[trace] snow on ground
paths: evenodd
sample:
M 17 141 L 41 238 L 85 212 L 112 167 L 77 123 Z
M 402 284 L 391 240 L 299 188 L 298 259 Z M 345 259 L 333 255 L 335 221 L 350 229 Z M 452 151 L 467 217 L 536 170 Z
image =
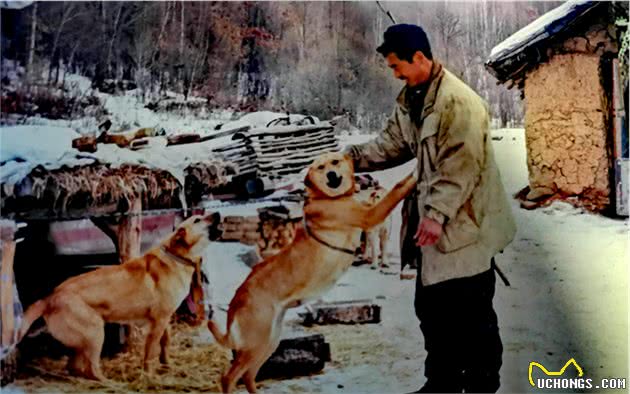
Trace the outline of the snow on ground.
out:
M 594 215 L 561 203 L 533 211 L 522 210 L 514 199 L 512 205 L 518 225 L 516 240 L 496 260 L 513 285 L 507 288 L 498 280 L 495 301 L 504 347 L 501 392 L 536 392 L 528 383 L 528 365 L 536 360 L 550 370 L 559 370 L 572 356 L 581 365 L 587 378 L 628 377 L 628 292 L 628 221 Z M 422 338 L 413 309 L 414 281 L 399 281 L 395 266 L 388 275 L 363 266 L 351 268 L 334 288 L 323 297 L 325 301 L 370 298 L 382 305 L 383 323 L 376 325 L 324 327 L 305 329 L 309 332 L 322 332 L 331 344 L 333 361 L 318 375 L 279 381 L 264 381 L 261 387 L 262 393 L 329 392 L 363 393 L 401 393 L 415 390 L 424 383 L 423 366 L 425 354 Z M 215 314 L 221 324 L 225 324 L 225 307 L 249 270 L 237 257 L 248 249 L 238 244 L 214 245 L 205 260 L 211 283 L 215 284 L 212 298 L 220 310 Z M 493 131 L 495 152 L 507 191 L 512 195 L 527 184 L 524 132 L 521 128 Z M 384 185 L 389 187 L 412 170 L 413 162 L 400 167 L 372 174 Z M 394 213 L 394 227 L 390 250 L 398 252 L 399 207 Z M 366 141 L 372 136 L 344 134 L 342 143 Z M 295 328 L 296 310 L 287 317 L 287 331 Z

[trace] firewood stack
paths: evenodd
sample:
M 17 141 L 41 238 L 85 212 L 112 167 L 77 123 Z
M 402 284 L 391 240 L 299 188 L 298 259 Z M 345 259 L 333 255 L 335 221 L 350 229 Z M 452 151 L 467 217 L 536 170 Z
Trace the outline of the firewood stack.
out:
M 239 216 L 226 216 L 223 220 L 223 230 L 222 241 L 233 241 L 251 245 L 257 244 L 259 237 L 259 217 L 255 216 L 249 216 L 245 217 Z
M 224 160 L 229 161 L 238 167 L 237 174 L 241 176 L 255 174 L 258 168 L 255 150 L 245 141 L 239 140 L 231 144 L 218 148 L 213 149 L 212 152 L 220 155 Z
M 192 163 L 185 170 L 185 191 L 188 204 L 193 205 L 201 201 L 203 197 L 210 194 L 219 188 L 226 185 L 237 171 L 236 167 L 233 163 L 224 161 L 219 159 L 212 158 L 205 161 Z
M 326 122 L 305 126 L 278 126 L 265 129 L 255 129 L 246 134 L 257 156 L 259 170 L 262 174 L 271 178 L 277 178 L 298 173 L 313 162 L 316 157 L 322 154 L 339 150 L 339 144 L 332 125 Z
M 259 233 L 260 237 L 257 244 L 259 255 L 263 258 L 276 254 L 283 248 L 292 242 L 295 236 L 296 229 L 300 224 L 302 218 L 292 213 L 289 209 L 284 206 L 279 206 L 275 207 L 268 207 L 259 209 Z
M 235 132 L 232 144 L 214 149 L 213 153 L 221 154 L 225 160 L 231 161 L 239 166 L 238 175 L 250 174 L 254 177 L 264 177 L 272 179 L 277 179 L 292 174 L 296 174 L 309 165 L 318 156 L 324 153 L 340 150 L 339 145 L 332 125 L 326 121 L 312 125 L 291 125 L 252 129 L 244 132 Z

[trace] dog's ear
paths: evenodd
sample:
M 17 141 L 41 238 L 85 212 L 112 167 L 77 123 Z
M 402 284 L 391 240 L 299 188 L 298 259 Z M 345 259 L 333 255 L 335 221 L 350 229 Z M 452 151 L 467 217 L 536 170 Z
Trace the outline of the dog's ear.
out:
M 308 171 L 304 179 L 304 183 L 305 187 L 313 189 L 313 184 L 311 180 L 310 179 L 310 171 Z
M 188 242 L 187 244 L 186 237 L 187 231 L 186 229 L 182 227 L 183 228 L 178 228 L 171 240 L 170 244 L 171 248 L 184 247 L 188 247 Z
M 353 172 L 354 174 L 354 160 L 352 156 L 348 153 L 344 153 L 344 158 L 349 164 L 350 165 Z

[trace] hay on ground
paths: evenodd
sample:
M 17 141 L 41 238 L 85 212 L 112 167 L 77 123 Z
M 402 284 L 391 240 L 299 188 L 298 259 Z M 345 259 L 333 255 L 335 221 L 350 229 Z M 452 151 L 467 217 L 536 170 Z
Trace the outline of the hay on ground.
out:
M 208 335 L 205 326 L 193 327 L 178 325 L 172 327 L 169 351 L 170 362 L 167 367 L 156 364 L 155 373 L 148 375 L 142 371 L 143 345 L 146 332 L 136 327 L 132 329 L 129 344 L 129 351 L 120 353 L 109 359 L 105 358 L 101 360 L 101 367 L 108 381 L 102 382 L 89 380 L 69 375 L 66 368 L 67 357 L 58 360 L 42 357 L 28 361 L 13 384 L 27 392 L 40 393 L 63 392 L 106 392 L 110 393 L 127 392 L 220 392 L 220 376 L 230 364 L 230 353 L 214 343 L 207 343 L 203 336 Z

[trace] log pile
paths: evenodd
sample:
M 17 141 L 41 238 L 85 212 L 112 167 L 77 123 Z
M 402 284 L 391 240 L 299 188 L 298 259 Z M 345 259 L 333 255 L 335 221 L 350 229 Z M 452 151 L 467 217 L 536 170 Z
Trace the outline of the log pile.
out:
M 255 176 L 258 169 L 256 154 L 252 146 L 250 146 L 246 140 L 239 140 L 231 144 L 218 148 L 213 149 L 213 153 L 220 155 L 223 159 L 232 163 L 238 167 L 237 172 L 239 176 L 246 176 L 248 175 Z
M 196 162 L 191 164 L 184 170 L 185 176 L 185 192 L 188 205 L 192 206 L 200 202 L 203 197 L 208 195 L 214 191 L 227 184 L 230 180 L 232 175 L 236 175 L 237 167 L 232 163 L 216 159 L 209 159 L 202 162 Z
M 313 125 L 291 125 L 252 129 L 248 131 L 235 133 L 233 138 L 234 143 L 220 148 L 214 149 L 213 152 L 220 154 L 226 159 L 239 165 L 239 175 L 250 174 L 254 177 L 267 177 L 271 179 L 276 179 L 288 175 L 298 173 L 307 166 L 318 156 L 324 153 L 340 150 L 339 144 L 332 125 L 326 122 Z
M 381 322 L 381 307 L 370 300 L 355 300 L 353 301 L 347 301 L 320 303 L 312 305 L 306 313 L 301 314 L 304 326 L 335 324 L 367 324 L 371 323 L 376 324 Z
M 330 346 L 325 340 L 323 334 L 315 334 L 282 339 L 278 347 L 268 360 L 262 366 L 256 378 L 258 380 L 273 378 L 304 376 L 312 374 L 320 371 L 324 368 L 326 361 L 331 361 Z
M 227 216 L 223 218 L 223 230 L 222 241 L 233 241 L 251 245 L 257 244 L 259 239 L 259 223 L 260 221 L 258 216 L 249 216 L 245 217 L 237 216 Z

